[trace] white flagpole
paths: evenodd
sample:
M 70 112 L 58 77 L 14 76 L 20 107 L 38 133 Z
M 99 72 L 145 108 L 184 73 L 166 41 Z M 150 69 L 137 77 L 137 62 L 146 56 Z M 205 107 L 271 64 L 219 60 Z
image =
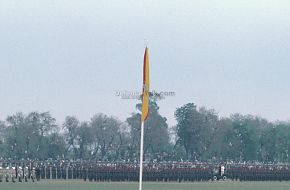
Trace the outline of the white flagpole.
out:
M 140 163 L 139 178 L 139 190 L 142 190 L 142 181 L 143 165 L 143 149 L 144 133 L 144 121 L 142 121 L 141 126 L 141 132 L 140 147 Z

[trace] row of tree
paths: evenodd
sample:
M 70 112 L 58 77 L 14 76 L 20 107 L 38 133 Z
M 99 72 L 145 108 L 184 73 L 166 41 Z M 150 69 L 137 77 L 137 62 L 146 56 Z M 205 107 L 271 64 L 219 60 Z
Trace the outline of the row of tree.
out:
M 219 118 L 215 111 L 202 108 L 198 109 L 194 104 L 190 103 L 176 109 L 175 115 L 177 122 L 176 131 L 178 139 L 175 145 L 179 145 L 185 149 L 187 159 L 191 159 L 204 160 L 208 159 L 246 161 L 256 161 L 271 162 L 275 161 L 286 162 L 290 161 L 290 122 L 280 122 L 272 123 L 262 118 L 249 115 L 234 114 L 229 118 Z
M 228 118 L 222 118 L 213 110 L 207 109 L 203 107 L 199 108 L 193 103 L 189 103 L 176 109 L 175 114 L 177 125 L 169 128 L 165 118 L 159 114 L 159 108 L 155 100 L 150 100 L 150 115 L 145 123 L 145 134 L 144 145 L 145 159 L 149 161 L 168 161 L 173 160 L 178 161 L 182 160 L 219 161 L 229 160 L 240 161 L 256 161 L 270 162 L 277 161 L 286 162 L 290 161 L 289 153 L 290 149 L 290 122 L 278 122 L 272 123 L 263 118 L 247 115 L 235 114 Z M 90 120 L 82 122 L 73 116 L 66 117 L 64 123 L 60 126 L 56 124 L 56 121 L 49 112 L 40 113 L 38 112 L 32 112 L 26 115 L 20 112 L 10 116 L 4 121 L 0 121 L 0 157 L 4 158 L 19 159 L 46 159 L 50 158 L 57 159 L 86 159 L 104 161 L 128 161 L 133 162 L 138 160 L 140 137 L 140 113 L 134 113 L 123 122 L 114 117 L 101 114 L 94 115 Z M 136 108 L 140 110 L 140 104 L 136 104 Z

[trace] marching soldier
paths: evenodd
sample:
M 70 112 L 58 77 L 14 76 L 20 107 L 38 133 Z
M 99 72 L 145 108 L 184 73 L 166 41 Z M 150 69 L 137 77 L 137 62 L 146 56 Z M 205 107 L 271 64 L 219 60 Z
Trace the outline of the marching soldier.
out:
M 40 167 L 39 165 L 35 170 L 35 176 L 37 181 L 41 180 L 40 179 L 40 174 L 41 176 L 40 170 L 39 166 Z M 34 171 L 34 170 L 35 169 L 31 170 Z
M 0 167 L 0 182 L 4 181 L 3 180 L 3 169 L 1 165 Z
M 23 165 L 23 172 L 24 176 L 23 177 L 26 183 L 27 181 L 28 183 L 29 172 L 28 171 L 28 167 L 24 167 Z
M 7 167 L 5 171 L 5 181 L 8 182 L 9 182 L 9 167 Z
M 30 173 L 30 179 L 33 181 L 31 182 L 35 182 L 35 177 L 36 175 L 35 168 L 33 167 Z M 39 179 L 38 180 L 39 182 Z
M 18 170 L 17 176 L 18 174 L 17 179 L 18 177 L 18 182 L 22 182 L 22 176 L 23 178 L 22 174 L 23 175 L 22 171 L 23 173 L 22 167 L 19 167 Z
M 11 174 L 11 178 L 13 183 L 17 182 L 14 180 L 18 177 L 16 175 L 17 171 L 17 167 L 12 167 Z

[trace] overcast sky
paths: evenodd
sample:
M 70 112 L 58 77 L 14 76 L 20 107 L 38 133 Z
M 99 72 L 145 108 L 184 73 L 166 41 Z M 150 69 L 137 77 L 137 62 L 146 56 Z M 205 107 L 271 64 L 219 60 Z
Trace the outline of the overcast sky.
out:
M 0 0 L 0 120 L 5 120 L 8 115 L 21 111 L 27 113 L 33 111 L 50 111 L 61 125 L 66 115 L 75 115 L 81 120 L 88 120 L 93 114 L 101 112 L 125 120 L 135 109 L 136 100 L 125 100 L 115 96 L 116 91 L 139 91 L 142 87 L 142 62 L 146 38 L 149 50 L 151 82 L 151 89 L 158 91 L 173 91 L 177 94 L 159 102 L 161 115 L 167 117 L 170 125 L 174 124 L 174 110 L 178 107 L 190 102 L 209 108 L 213 108 L 222 116 L 228 116 L 233 113 L 252 114 L 272 120 L 290 120 L 290 1 L 286 0 L 148 0 L 24 0 Z

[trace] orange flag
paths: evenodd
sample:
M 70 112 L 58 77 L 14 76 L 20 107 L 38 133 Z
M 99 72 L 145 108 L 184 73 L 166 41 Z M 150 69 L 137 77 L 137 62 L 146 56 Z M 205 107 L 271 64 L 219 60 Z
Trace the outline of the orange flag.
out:
M 149 111 L 149 64 L 148 53 L 148 49 L 146 46 L 144 57 L 143 74 L 143 83 L 142 100 L 142 112 L 141 121 L 143 122 L 147 119 Z

